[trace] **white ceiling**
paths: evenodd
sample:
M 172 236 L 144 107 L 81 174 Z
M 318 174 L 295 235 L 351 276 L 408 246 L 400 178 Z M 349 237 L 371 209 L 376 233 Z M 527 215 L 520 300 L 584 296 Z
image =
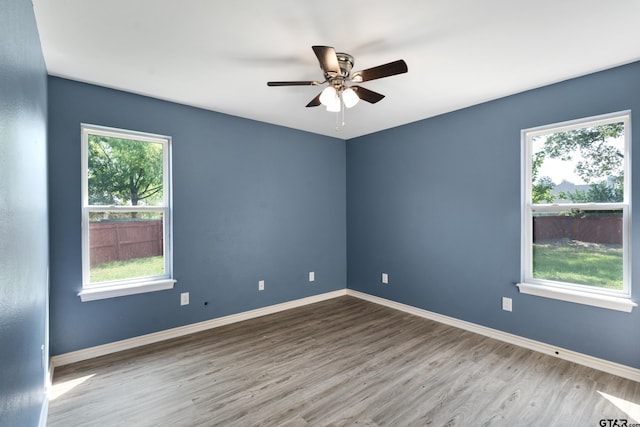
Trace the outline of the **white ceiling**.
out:
M 347 139 L 444 113 L 489 100 L 623 64 L 640 60 L 640 0 L 328 0 L 312 2 L 305 0 L 54 0 L 33 0 L 44 56 L 49 74 L 82 81 L 311 132 Z M 327 45 L 354 56 L 356 71 L 400 59 L 407 61 L 409 73 L 363 83 L 364 87 L 385 94 L 386 98 L 374 105 L 363 102 L 346 111 L 346 127 L 336 132 L 336 115 L 321 107 L 304 108 L 320 92 L 321 87 L 266 87 L 267 80 L 320 80 L 324 79 L 311 45 Z

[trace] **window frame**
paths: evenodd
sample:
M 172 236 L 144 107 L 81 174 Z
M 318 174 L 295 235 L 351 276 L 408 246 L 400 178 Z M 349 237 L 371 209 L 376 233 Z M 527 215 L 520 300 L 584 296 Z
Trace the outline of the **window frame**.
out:
M 516 285 L 522 293 L 628 312 L 638 305 L 631 300 L 631 259 L 630 254 L 631 230 L 631 115 L 629 110 L 563 122 L 521 130 L 522 156 L 522 198 L 521 209 L 522 215 L 521 258 L 521 282 Z M 532 142 L 536 136 L 613 123 L 624 122 L 624 157 L 623 161 L 624 179 L 623 203 L 586 203 L 536 204 L 532 203 Z M 535 212 L 560 212 L 578 208 L 583 211 L 596 210 L 622 210 L 623 290 L 606 289 L 588 285 L 533 278 L 533 217 Z
M 82 225 L 82 288 L 78 295 L 83 302 L 168 289 L 172 289 L 176 281 L 173 277 L 172 212 L 171 146 L 171 137 L 162 135 L 81 123 L 81 169 Z M 162 204 L 155 206 L 132 206 L 90 205 L 88 199 L 88 145 L 89 135 L 96 135 L 126 139 L 144 142 L 162 144 L 163 150 L 163 195 Z M 90 252 L 89 231 L 90 223 L 89 216 L 91 212 L 106 212 L 161 212 L 163 222 L 163 242 L 164 274 L 95 283 L 90 282 Z

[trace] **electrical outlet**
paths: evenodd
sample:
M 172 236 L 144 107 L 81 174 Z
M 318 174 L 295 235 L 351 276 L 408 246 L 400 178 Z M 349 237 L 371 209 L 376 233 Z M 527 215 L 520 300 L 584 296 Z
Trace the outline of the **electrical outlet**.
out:
M 512 310 L 512 300 L 511 298 L 503 297 L 502 300 L 502 308 L 504 311 L 508 311 L 511 312 Z
M 180 294 L 180 304 L 183 305 L 188 305 L 189 303 L 189 293 L 187 292 Z
M 388 274 L 386 273 L 382 273 L 382 282 L 383 284 L 387 284 L 389 283 L 388 280 Z
M 309 282 L 314 282 L 315 280 L 315 273 L 313 272 L 309 272 Z
M 259 291 L 263 291 L 265 287 L 265 282 L 264 280 L 260 280 L 258 284 L 258 289 Z

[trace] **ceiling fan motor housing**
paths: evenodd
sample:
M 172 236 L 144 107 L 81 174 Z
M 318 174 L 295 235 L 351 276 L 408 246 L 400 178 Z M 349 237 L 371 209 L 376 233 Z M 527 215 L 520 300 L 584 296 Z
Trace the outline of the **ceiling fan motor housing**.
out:
M 345 83 L 349 78 L 354 63 L 353 56 L 349 55 L 348 53 L 336 52 L 336 56 L 338 60 L 338 64 L 340 67 L 340 73 L 338 74 L 332 71 L 325 71 L 325 78 L 330 85 L 334 87 L 338 91 L 342 91 L 345 87 Z
M 352 69 L 354 64 L 354 60 L 353 56 L 346 53 L 336 53 L 336 54 L 340 68 L 341 73 L 343 78 L 348 78 Z
M 340 74 L 336 74 L 332 72 L 326 72 L 325 75 L 327 82 L 334 87 L 338 91 L 342 91 L 345 87 L 345 81 L 347 81 L 349 77 L 354 64 L 354 59 L 352 55 L 345 53 L 336 52 L 336 55 L 338 62 L 340 70 Z

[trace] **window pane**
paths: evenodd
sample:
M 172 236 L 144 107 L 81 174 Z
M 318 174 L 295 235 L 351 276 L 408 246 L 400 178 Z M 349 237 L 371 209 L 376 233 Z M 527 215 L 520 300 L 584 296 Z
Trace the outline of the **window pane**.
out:
M 93 134 L 88 134 L 88 205 L 139 206 L 159 206 L 164 204 L 163 185 L 163 144 L 111 137 Z
M 623 290 L 623 252 L 622 243 L 623 217 L 622 210 L 607 210 L 603 211 L 585 211 L 548 213 L 533 213 L 533 278 L 619 290 Z
M 163 216 L 162 212 L 122 212 L 104 211 L 102 212 L 90 212 L 89 232 L 90 264 L 90 282 L 95 283 L 116 280 L 122 280 L 142 277 L 164 275 Z
M 618 122 L 540 135 L 533 138 L 531 154 L 532 203 L 536 204 L 557 203 L 592 203 L 623 202 L 624 188 L 624 122 Z

